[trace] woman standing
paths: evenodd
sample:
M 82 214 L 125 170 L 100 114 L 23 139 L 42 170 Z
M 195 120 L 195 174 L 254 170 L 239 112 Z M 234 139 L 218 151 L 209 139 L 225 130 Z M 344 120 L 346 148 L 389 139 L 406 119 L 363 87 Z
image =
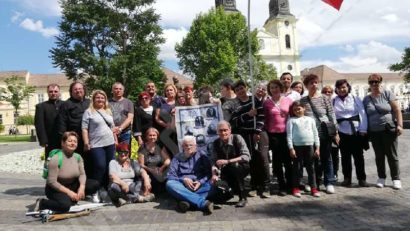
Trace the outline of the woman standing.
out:
M 153 106 L 151 106 L 151 96 L 146 92 L 141 92 L 138 97 L 139 103 L 137 107 L 134 109 L 135 113 L 133 125 L 133 134 L 137 141 L 139 146 L 141 146 L 144 142 L 143 136 L 148 128 L 152 127 L 153 125 Z
M 69 211 L 70 207 L 79 201 L 84 199 L 85 195 L 90 195 L 95 193 L 99 187 L 98 181 L 91 179 L 86 179 L 83 160 L 81 156 L 73 151 L 76 150 L 78 143 L 78 136 L 75 132 L 71 131 L 63 134 L 61 143 L 62 149 L 58 151 L 63 153 L 55 154 L 50 160 L 48 164 L 48 172 L 47 181 L 45 189 L 45 193 L 48 199 L 37 199 L 34 211 L 48 209 L 57 212 L 64 213 Z M 59 166 L 59 162 L 60 154 L 62 157 L 61 167 Z
M 170 158 L 165 148 L 160 148 L 157 143 L 158 138 L 159 134 L 158 130 L 154 128 L 149 128 L 145 134 L 145 138 L 146 142 L 139 148 L 138 154 L 138 161 L 142 169 L 144 169 L 148 174 L 151 181 L 152 191 L 155 195 L 165 191 L 165 185 L 166 175 L 170 162 Z M 149 189 L 145 189 L 144 194 L 149 193 Z
M 335 191 L 334 187 L 335 179 L 333 170 L 333 166 L 331 150 L 332 137 L 338 145 L 339 141 L 339 137 L 336 130 L 336 136 L 334 137 L 329 136 L 322 128 L 321 125 L 322 122 L 333 122 L 336 126 L 336 121 L 334 112 L 330 101 L 328 97 L 322 95 L 318 90 L 319 77 L 314 74 L 310 74 L 304 77 L 303 82 L 308 91 L 308 95 L 302 98 L 301 103 L 306 107 L 305 115 L 311 117 L 315 120 L 317 128 L 319 133 L 320 141 L 320 161 L 316 161 L 316 176 L 317 186 L 319 189 L 321 178 L 324 172 L 324 182 L 323 182 L 326 187 L 326 192 L 332 195 Z
M 304 90 L 303 83 L 299 81 L 296 81 L 291 84 L 291 88 L 292 90 L 298 92 L 302 97 L 304 94 Z
M 368 79 L 368 82 L 370 86 L 370 94 L 365 97 L 363 101 L 364 106 L 367 113 L 368 121 L 368 132 L 376 157 L 376 164 L 379 178 L 377 181 L 376 186 L 380 188 L 384 187 L 386 178 L 385 159 L 387 157 L 394 189 L 401 189 L 400 173 L 397 149 L 397 137 L 401 135 L 403 131 L 403 121 L 401 112 L 395 96 L 391 91 L 381 88 L 382 76 L 378 74 L 371 74 Z
M 161 105 L 157 105 L 157 107 L 155 110 L 155 117 L 154 117 L 157 127 L 156 127 L 160 133 L 160 138 L 161 144 L 167 148 L 173 156 L 179 152 L 177 144 L 177 138 L 175 128 L 175 109 L 177 90 L 176 86 L 172 84 L 166 84 L 164 89 L 166 100 Z
M 292 176 L 291 159 L 289 155 L 289 150 L 287 145 L 286 124 L 288 119 L 290 106 L 292 105 L 292 100 L 288 97 L 283 96 L 282 93 L 284 87 L 281 81 L 277 80 L 271 80 L 268 84 L 268 93 L 271 97 L 266 99 L 263 105 L 265 117 L 265 130 L 267 131 L 269 139 L 269 148 L 272 152 L 273 175 L 274 173 L 278 179 L 279 189 L 279 195 L 284 196 L 292 189 Z M 283 172 L 283 167 L 285 170 L 285 176 Z
M 108 166 L 110 161 L 114 159 L 115 147 L 116 140 L 112 130 L 114 124 L 112 114 L 110 110 L 105 92 L 101 90 L 95 90 L 92 94 L 92 101 L 89 108 L 84 113 L 82 120 L 82 131 L 84 143 L 84 147 L 89 153 L 93 168 L 92 169 L 90 178 L 97 180 L 101 186 L 106 187 L 108 183 Z
M 367 135 L 367 117 L 361 99 L 350 94 L 351 90 L 351 86 L 346 79 L 336 80 L 335 91 L 337 95 L 333 100 L 334 111 L 335 113 L 339 128 L 339 133 L 340 139 L 339 146 L 341 154 L 342 169 L 344 177 L 344 181 L 340 184 L 343 186 L 350 187 L 352 183 L 352 169 L 351 158 L 353 157 L 356 170 L 356 174 L 358 181 L 360 187 L 368 187 L 366 180 L 365 165 L 364 161 L 362 141 L 364 136 Z

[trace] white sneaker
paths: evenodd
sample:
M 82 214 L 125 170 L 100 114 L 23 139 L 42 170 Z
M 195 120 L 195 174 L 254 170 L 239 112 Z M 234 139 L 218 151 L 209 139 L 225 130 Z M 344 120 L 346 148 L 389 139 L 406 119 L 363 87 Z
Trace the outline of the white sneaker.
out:
M 334 186 L 332 185 L 327 185 L 326 188 L 326 193 L 330 194 L 334 194 L 335 192 Z
M 307 192 L 311 192 L 311 187 L 309 185 L 305 185 L 305 187 L 304 191 Z
M 100 203 L 100 198 L 98 192 L 91 195 L 91 201 L 94 203 Z
M 385 179 L 381 178 L 380 177 L 377 181 L 376 186 L 378 188 L 383 188 L 385 185 Z M 394 181 L 393 182 L 394 184 Z
M 401 181 L 399 180 L 393 180 L 393 189 L 394 189 L 398 190 L 402 188 Z

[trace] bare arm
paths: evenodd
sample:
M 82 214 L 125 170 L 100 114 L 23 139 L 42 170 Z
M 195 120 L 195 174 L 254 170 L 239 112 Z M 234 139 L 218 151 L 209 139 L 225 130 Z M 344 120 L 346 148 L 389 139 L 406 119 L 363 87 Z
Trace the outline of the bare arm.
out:
M 89 151 L 91 147 L 91 146 L 89 142 L 89 136 L 88 129 L 82 129 L 82 136 L 84 144 L 84 149 L 87 151 Z
M 390 101 L 390 104 L 394 113 L 395 118 L 397 122 L 397 133 L 399 137 L 403 132 L 403 119 L 401 111 L 399 106 L 397 102 L 398 101 Z

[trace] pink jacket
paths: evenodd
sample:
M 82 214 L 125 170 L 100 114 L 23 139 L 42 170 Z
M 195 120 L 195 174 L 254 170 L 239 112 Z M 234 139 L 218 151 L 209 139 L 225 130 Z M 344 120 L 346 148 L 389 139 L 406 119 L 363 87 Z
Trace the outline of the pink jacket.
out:
M 286 97 L 282 97 L 279 103 L 279 108 L 275 104 L 271 98 L 265 100 L 263 105 L 265 116 L 265 130 L 270 133 L 282 133 L 286 132 L 286 125 L 289 115 L 289 109 L 293 102 L 290 98 Z

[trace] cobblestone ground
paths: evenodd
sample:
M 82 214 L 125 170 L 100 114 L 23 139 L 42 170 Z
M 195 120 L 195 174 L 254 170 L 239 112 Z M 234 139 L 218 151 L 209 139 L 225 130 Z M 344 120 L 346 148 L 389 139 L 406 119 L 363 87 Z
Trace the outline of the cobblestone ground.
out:
M 88 216 L 44 224 L 30 217 L 25 217 L 24 214 L 37 197 L 43 196 L 43 190 L 44 182 L 40 177 L 0 173 L 0 229 L 9 230 L 72 230 L 109 230 L 113 229 L 122 230 L 235 230 L 410 230 L 410 161 L 409 150 L 410 130 L 406 130 L 405 134 L 400 138 L 399 145 L 400 161 L 403 189 L 398 191 L 391 189 L 391 180 L 387 179 L 387 187 L 380 189 L 374 187 L 374 183 L 377 178 L 373 150 L 365 152 L 366 160 L 366 169 L 368 181 L 373 187 L 366 188 L 351 187 L 353 188 L 336 187 L 336 194 L 327 195 L 323 192 L 321 198 L 314 198 L 308 195 L 304 195 L 300 198 L 295 198 L 291 196 L 279 197 L 275 195 L 268 199 L 250 198 L 248 206 L 240 209 L 234 207 L 235 197 L 230 204 L 216 208 L 213 214 L 205 215 L 197 211 L 192 211 L 182 214 L 175 211 L 176 202 L 169 198 L 162 198 L 152 203 L 128 205 L 118 208 L 110 206 L 94 211 Z

